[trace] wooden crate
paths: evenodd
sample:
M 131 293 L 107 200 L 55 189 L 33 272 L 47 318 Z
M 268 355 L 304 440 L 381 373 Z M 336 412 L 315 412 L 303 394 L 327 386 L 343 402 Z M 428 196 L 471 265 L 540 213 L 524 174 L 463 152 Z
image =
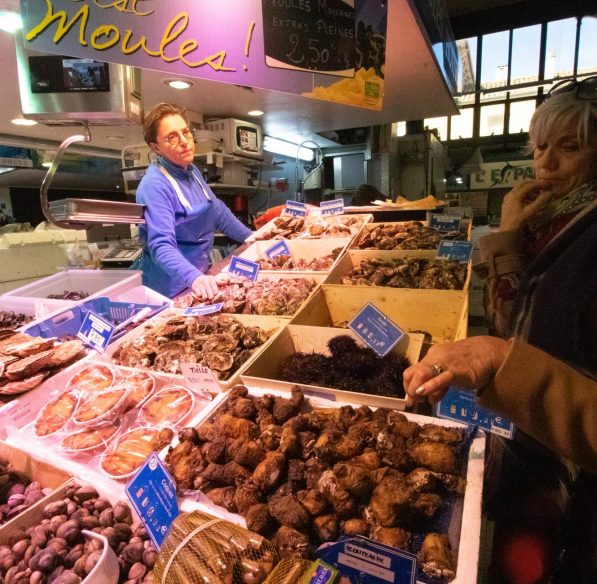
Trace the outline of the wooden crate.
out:
M 405 290 L 413 290 L 419 293 L 432 293 L 437 294 L 438 301 L 455 296 L 466 298 L 470 285 L 472 269 L 471 262 L 468 262 L 467 269 L 467 276 L 462 290 L 417 289 L 395 288 L 380 286 L 368 286 L 346 285 L 342 284 L 342 279 L 361 264 L 364 260 L 377 259 L 388 261 L 404 257 L 434 260 L 437 254 L 436 250 L 412 250 L 408 253 L 401 250 L 348 250 L 340 259 L 323 283 L 331 285 L 342 285 L 351 289 L 356 288 L 372 288 L 385 291 L 388 290 L 400 291 Z
M 48 488 L 54 490 L 28 509 L 0 526 L 0 545 L 3 545 L 10 534 L 23 525 L 28 525 L 26 517 L 30 517 L 30 510 L 39 507 L 40 511 L 48 503 L 61 498 L 57 494 L 66 481 L 70 480 L 70 474 L 65 471 L 42 460 L 37 459 L 24 450 L 0 441 L 0 458 L 10 463 L 16 472 L 20 473 L 32 481 L 39 482 L 42 488 Z
M 421 250 L 403 250 L 399 249 L 389 250 L 376 250 L 372 248 L 368 248 L 362 249 L 357 247 L 357 243 L 364 234 L 382 225 L 394 226 L 395 225 L 401 226 L 414 221 L 391 222 L 385 221 L 383 222 L 367 223 L 360 232 L 357 237 L 355 237 L 350 245 L 349 249 L 357 251 L 388 251 L 396 253 L 397 252 L 411 252 L 423 251 Z M 467 219 L 463 219 L 461 223 L 463 229 L 467 235 L 466 240 L 470 241 L 472 234 L 472 222 Z M 419 221 L 423 226 L 427 227 L 429 223 L 428 221 Z
M 269 278 L 274 275 L 285 274 L 286 277 L 317 276 L 328 274 L 346 249 L 349 244 L 352 240 L 351 238 L 344 238 L 340 239 L 299 239 L 285 240 L 293 258 L 302 259 L 309 261 L 318 258 L 331 254 L 334 250 L 340 248 L 341 250 L 333 265 L 329 269 L 320 271 L 306 270 L 302 271 L 296 270 L 290 270 L 286 271 L 278 270 L 260 270 L 258 278 L 266 277 Z M 279 240 L 270 240 L 266 241 L 257 241 L 250 245 L 239 257 L 252 261 L 267 259 L 266 252 L 271 247 L 279 242 Z
M 462 339 L 467 337 L 468 311 L 468 303 L 461 296 L 453 295 L 443 300 L 443 304 L 439 305 L 434 291 L 425 290 L 382 288 L 378 287 L 329 285 L 323 284 L 293 317 L 291 324 L 325 327 L 345 327 L 367 303 L 371 303 L 401 328 L 407 332 L 417 332 L 424 331 L 432 335 L 432 343 L 437 343 Z
M 307 395 L 379 407 L 389 407 L 395 409 L 405 409 L 405 399 L 380 396 L 319 386 L 287 382 L 279 380 L 279 366 L 282 361 L 295 352 L 318 352 L 328 354 L 327 344 L 328 340 L 338 335 L 348 334 L 354 337 L 360 345 L 364 345 L 351 330 L 328 327 L 290 325 L 284 328 L 269 345 L 241 374 L 241 379 L 245 384 L 255 387 L 272 389 L 289 393 L 295 385 L 299 385 Z M 424 335 L 410 334 L 404 337 L 393 350 L 399 354 L 407 356 L 412 363 L 418 362 Z

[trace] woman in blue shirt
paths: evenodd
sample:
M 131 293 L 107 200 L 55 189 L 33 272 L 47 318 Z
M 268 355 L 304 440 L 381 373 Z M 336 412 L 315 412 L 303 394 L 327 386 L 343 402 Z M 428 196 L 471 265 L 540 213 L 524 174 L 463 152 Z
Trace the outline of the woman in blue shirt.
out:
M 168 297 L 172 297 L 189 287 L 202 298 L 212 299 L 218 291 L 216 278 L 205 273 L 209 265 L 209 253 L 213 245 L 214 233 L 218 231 L 239 242 L 243 242 L 252 232 L 235 217 L 224 203 L 217 199 L 194 164 L 195 146 L 193 134 L 182 108 L 169 103 L 159 103 L 144 118 L 144 139 L 158 157 L 157 162 L 149 167 L 136 192 L 137 203 L 146 205 L 145 216 L 146 223 L 140 227 L 140 235 L 145 247 L 142 258 L 132 267 L 143 270 L 143 283 Z

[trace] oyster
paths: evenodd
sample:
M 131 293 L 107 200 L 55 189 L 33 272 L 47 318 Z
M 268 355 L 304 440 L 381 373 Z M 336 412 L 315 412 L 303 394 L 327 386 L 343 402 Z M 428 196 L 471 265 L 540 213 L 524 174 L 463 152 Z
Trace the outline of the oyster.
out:
M 458 240 L 466 239 L 467 235 L 465 231 L 442 231 L 428 227 L 417 221 L 396 224 L 375 224 L 365 228 L 354 246 L 359 249 L 377 249 L 381 250 L 404 249 L 412 250 L 419 249 L 436 249 L 439 245 L 440 241 L 445 239 Z
M 228 371 L 231 369 L 234 363 L 234 357 L 229 353 L 221 353 L 214 351 L 210 352 L 205 352 L 203 355 L 203 361 L 206 366 L 216 371 L 222 371 L 220 372 Z
M 13 381 L 4 384 L 0 384 L 0 394 L 11 395 L 20 394 L 35 388 L 44 380 L 48 373 L 43 372 L 23 380 Z
M 223 333 L 221 334 L 213 335 L 205 342 L 202 348 L 204 353 L 213 352 L 232 352 L 238 345 L 238 340 L 231 335 L 233 334 Z

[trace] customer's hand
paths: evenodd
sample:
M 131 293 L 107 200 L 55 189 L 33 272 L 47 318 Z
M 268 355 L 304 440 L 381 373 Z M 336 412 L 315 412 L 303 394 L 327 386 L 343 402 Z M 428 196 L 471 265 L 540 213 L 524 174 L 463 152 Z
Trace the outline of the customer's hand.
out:
M 510 231 L 517 230 L 523 227 L 540 212 L 543 207 L 552 199 L 552 193 L 548 190 L 544 190 L 546 185 L 540 183 L 536 180 L 530 180 L 519 183 L 509 192 L 505 195 L 502 206 L 501 213 L 500 231 Z
M 193 282 L 192 287 L 193 292 L 202 300 L 211 300 L 218 294 L 218 284 L 216 279 L 214 276 L 206 275 L 198 276 Z
M 506 358 L 510 348 L 510 342 L 499 338 L 487 336 L 476 336 L 456 342 L 433 346 L 423 360 L 405 370 L 403 377 L 403 382 L 407 397 L 407 405 L 412 405 L 418 401 L 427 398 L 431 404 L 439 402 L 451 385 L 464 389 L 481 389 L 489 384 Z

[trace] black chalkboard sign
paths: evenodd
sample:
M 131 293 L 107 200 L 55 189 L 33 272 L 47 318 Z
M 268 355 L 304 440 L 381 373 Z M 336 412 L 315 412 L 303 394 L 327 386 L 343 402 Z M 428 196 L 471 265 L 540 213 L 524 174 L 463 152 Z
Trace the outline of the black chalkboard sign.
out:
M 356 34 L 354 0 L 262 0 L 262 8 L 266 64 L 271 67 L 311 71 L 349 77 L 354 76 L 355 50 Z

